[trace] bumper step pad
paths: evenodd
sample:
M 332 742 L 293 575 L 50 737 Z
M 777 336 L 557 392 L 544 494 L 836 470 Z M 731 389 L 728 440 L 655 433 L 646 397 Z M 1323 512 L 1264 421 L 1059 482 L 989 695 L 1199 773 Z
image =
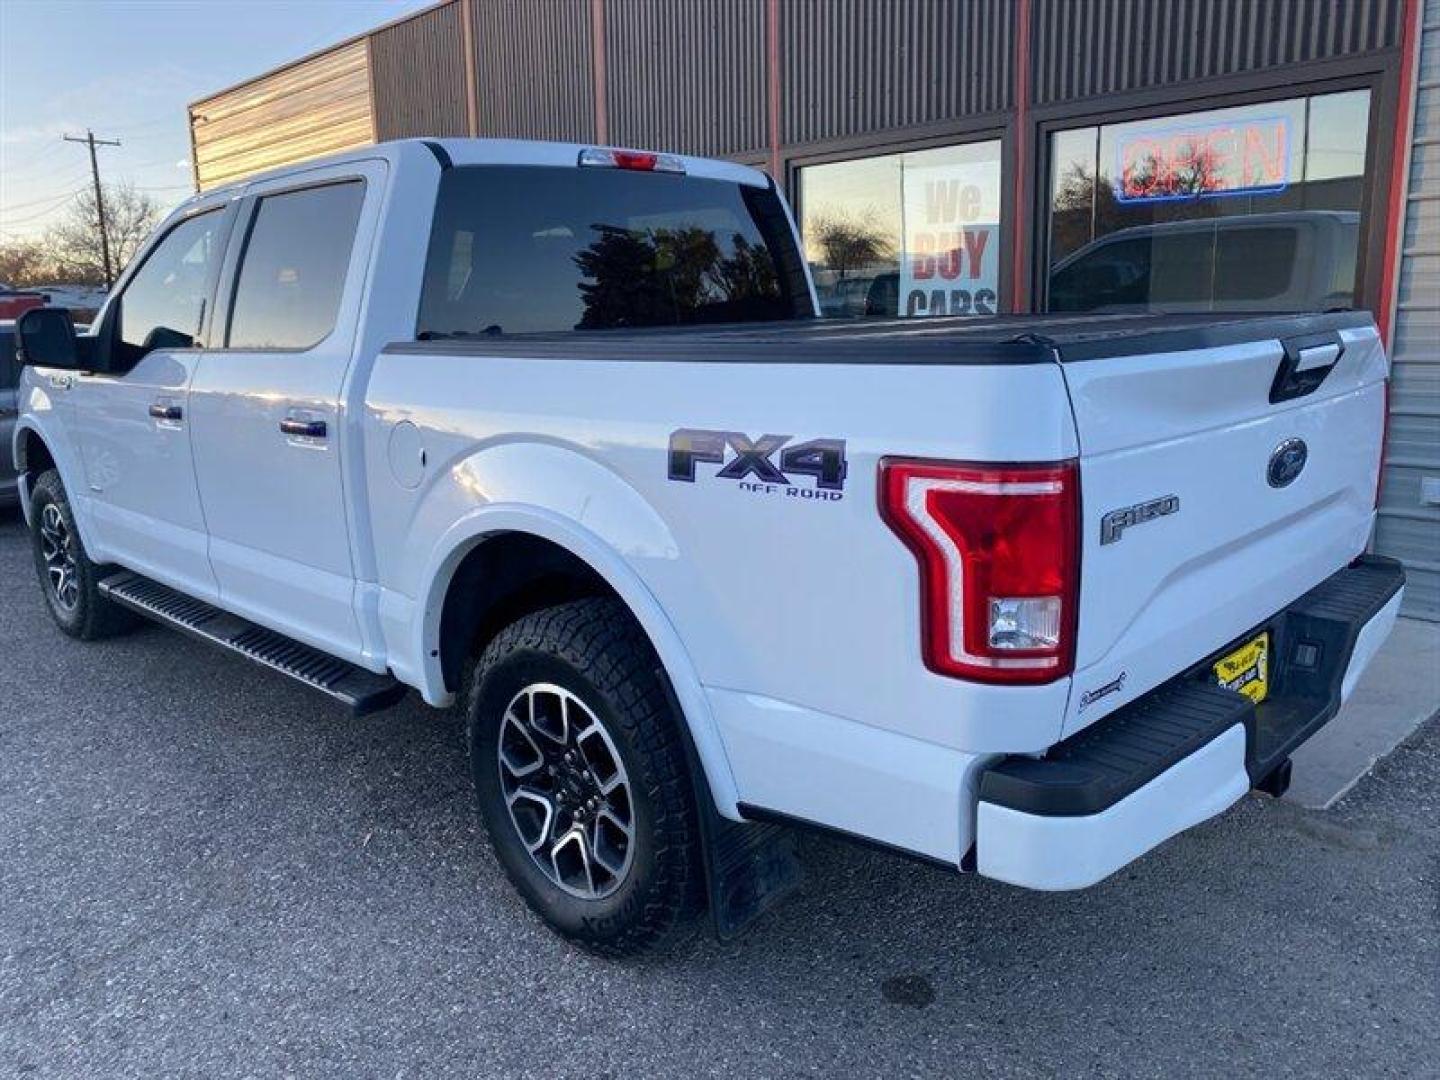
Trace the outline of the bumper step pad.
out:
M 99 582 L 99 590 L 111 601 L 151 619 L 238 654 L 288 676 L 343 703 L 358 717 L 395 704 L 406 693 L 406 687 L 389 675 L 376 674 L 136 574 L 122 571 Z
M 1366 555 L 1316 587 L 1270 621 L 1240 636 L 1240 642 L 1264 630 L 1271 634 L 1271 695 L 1257 707 L 1241 694 L 1215 686 L 1209 679 L 1210 659 L 1051 748 L 1043 758 L 1008 757 L 981 774 L 979 801 L 1042 816 L 1091 815 L 1108 809 L 1236 725 L 1243 724 L 1246 732 L 1246 770 L 1253 784 L 1262 784 L 1287 762 L 1289 755 L 1339 711 L 1342 682 L 1360 632 L 1404 584 L 1403 569 L 1395 560 Z

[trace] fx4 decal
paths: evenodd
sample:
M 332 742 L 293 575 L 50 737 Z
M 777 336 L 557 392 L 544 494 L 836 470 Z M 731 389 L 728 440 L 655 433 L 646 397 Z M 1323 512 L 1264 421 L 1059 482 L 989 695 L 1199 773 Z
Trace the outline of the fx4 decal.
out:
M 720 466 L 715 475 L 716 479 L 736 480 L 742 490 L 767 494 L 783 493 L 789 496 L 812 500 L 833 501 L 842 498 L 848 466 L 845 454 L 845 441 L 840 439 L 815 439 L 788 446 L 793 436 L 765 434 L 754 440 L 739 432 L 703 429 L 681 428 L 670 434 L 668 457 L 668 479 L 692 484 L 696 479 L 696 466 L 701 463 Z M 793 477 L 813 477 L 813 486 L 797 484 Z

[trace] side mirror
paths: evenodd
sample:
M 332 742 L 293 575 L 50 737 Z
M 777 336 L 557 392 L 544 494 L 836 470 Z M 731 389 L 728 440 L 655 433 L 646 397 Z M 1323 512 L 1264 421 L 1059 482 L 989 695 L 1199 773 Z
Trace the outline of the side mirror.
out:
M 30 309 L 22 314 L 16 324 L 17 359 L 24 365 L 72 370 L 88 370 L 93 352 L 93 342 L 90 338 L 81 339 L 77 337 L 71 312 L 65 308 L 44 307 Z

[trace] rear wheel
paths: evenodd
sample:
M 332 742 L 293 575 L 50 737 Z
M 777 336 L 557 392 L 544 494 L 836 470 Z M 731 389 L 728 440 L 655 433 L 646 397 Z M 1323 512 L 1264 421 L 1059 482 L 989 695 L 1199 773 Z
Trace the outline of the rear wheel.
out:
M 51 470 L 41 475 L 35 484 L 31 502 L 32 544 L 37 572 L 47 604 L 56 624 L 68 635 L 83 640 L 93 640 L 114 634 L 134 624 L 130 613 L 106 600 L 99 592 L 98 585 L 106 569 L 93 563 L 84 549 L 65 490 L 57 471 Z
M 562 935 L 598 953 L 615 956 L 637 953 L 657 945 L 697 914 L 702 893 L 698 825 L 680 732 L 647 640 L 619 602 L 596 598 L 567 603 L 526 616 L 501 632 L 478 659 L 471 682 L 467 713 L 471 761 L 482 816 L 503 869 L 531 907 Z

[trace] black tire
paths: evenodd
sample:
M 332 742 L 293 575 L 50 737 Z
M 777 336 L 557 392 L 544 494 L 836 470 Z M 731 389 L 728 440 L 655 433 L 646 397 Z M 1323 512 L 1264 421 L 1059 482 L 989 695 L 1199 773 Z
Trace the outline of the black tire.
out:
M 480 812 L 502 868 L 528 904 L 559 934 L 594 952 L 616 958 L 655 948 L 689 925 L 702 906 L 703 883 L 698 820 L 681 732 L 648 640 L 620 602 L 597 597 L 567 603 L 527 615 L 500 632 L 475 663 L 467 697 L 467 735 Z M 572 752 L 556 734 L 588 733 Z M 541 854 L 532 856 L 520 822 L 525 819 Z M 562 848 L 552 838 L 574 841 L 577 829 L 583 839 Z M 532 759 L 541 763 L 518 781 L 514 769 L 532 769 Z M 565 752 L 578 756 L 579 766 L 566 766 Z M 518 797 L 519 816 L 511 815 L 510 797 Z M 630 837 L 620 828 L 628 806 Z M 507 767 L 501 760 L 502 736 L 506 741 Z M 571 723 L 555 719 L 563 708 Z
M 42 590 L 52 617 L 61 630 L 71 637 L 88 641 L 111 636 L 133 626 L 136 620 L 131 613 L 107 600 L 99 593 L 98 583 L 112 568 L 94 564 L 85 551 L 60 475 L 53 469 L 42 474 L 35 483 L 31 498 L 31 532 L 33 553 Z M 56 565 L 57 557 L 65 566 Z

